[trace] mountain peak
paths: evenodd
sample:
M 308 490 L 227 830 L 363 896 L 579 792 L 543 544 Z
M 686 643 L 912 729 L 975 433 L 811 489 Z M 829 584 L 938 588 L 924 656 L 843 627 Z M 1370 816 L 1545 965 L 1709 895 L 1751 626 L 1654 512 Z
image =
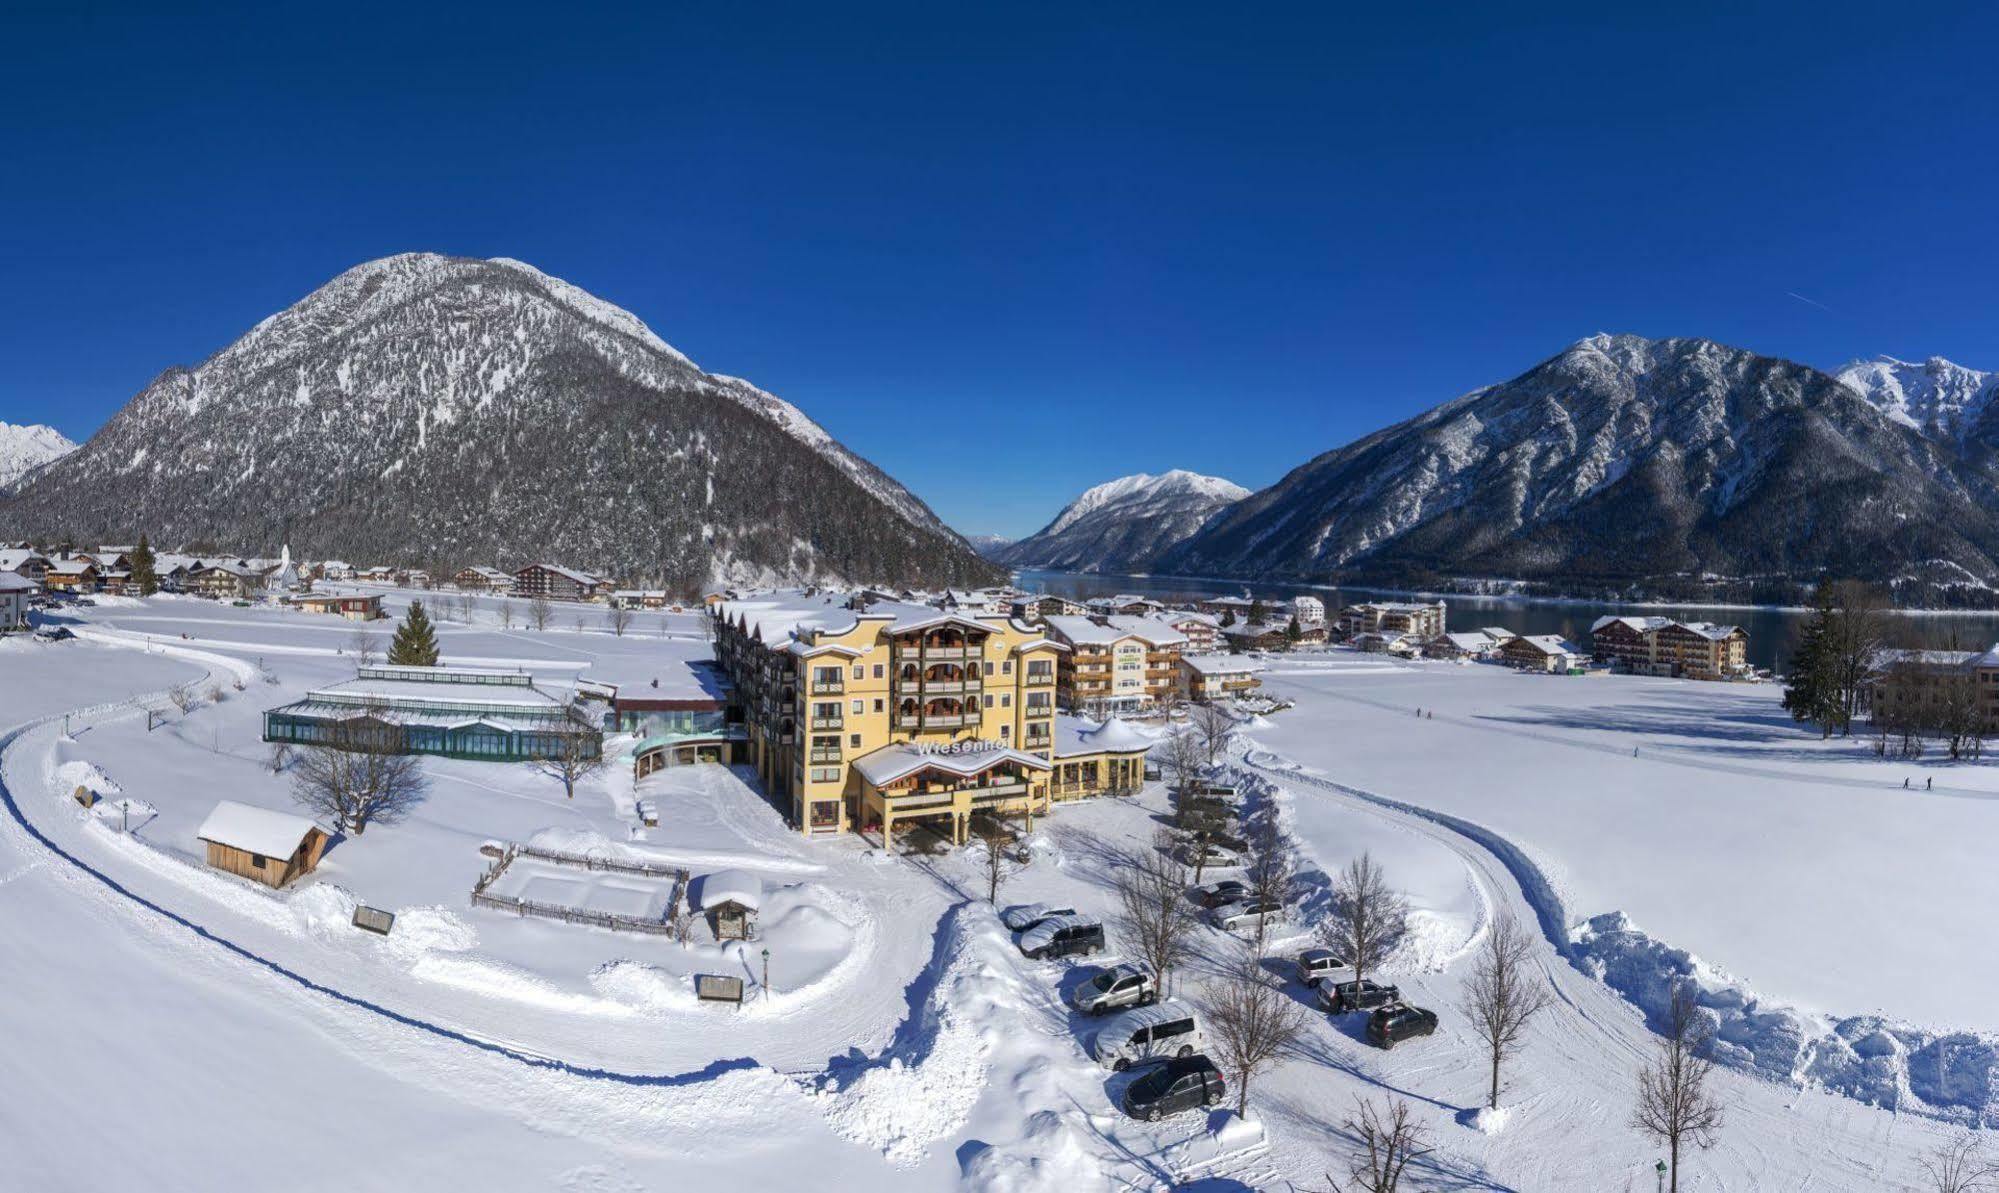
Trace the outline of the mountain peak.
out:
M 993 557 L 1016 566 L 1111 572 L 1142 570 L 1159 554 L 1195 531 L 1217 512 L 1249 496 L 1249 491 L 1227 480 L 1180 468 L 1158 474 L 1138 473 L 1092 486 L 1067 505 L 1048 525 L 1034 535 L 991 553 Z
M 1968 368 L 1936 355 L 1919 364 L 1884 355 L 1865 361 L 1853 361 L 1834 375 L 1891 419 L 1930 435 L 1955 441 L 1962 439 L 1980 423 L 1999 391 L 1999 373 Z
M 0 421 L 0 493 L 4 493 L 29 472 L 75 451 L 78 445 L 52 427 L 43 424 L 17 425 Z

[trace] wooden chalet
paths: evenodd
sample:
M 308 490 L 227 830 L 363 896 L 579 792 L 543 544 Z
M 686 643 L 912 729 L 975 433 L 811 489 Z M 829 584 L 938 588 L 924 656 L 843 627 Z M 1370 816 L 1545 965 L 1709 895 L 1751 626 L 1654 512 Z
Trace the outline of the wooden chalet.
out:
M 205 844 L 207 865 L 277 889 L 315 869 L 328 842 L 328 835 L 308 818 L 226 800 L 218 802 L 195 835 Z

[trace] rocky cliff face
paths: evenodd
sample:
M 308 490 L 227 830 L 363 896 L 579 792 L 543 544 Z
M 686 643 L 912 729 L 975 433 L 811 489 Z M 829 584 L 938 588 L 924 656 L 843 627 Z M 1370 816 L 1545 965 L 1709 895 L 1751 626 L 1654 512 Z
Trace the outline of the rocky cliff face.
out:
M 1159 561 L 1158 571 L 1296 579 L 1485 576 L 1624 582 L 1690 574 L 1811 578 L 1823 573 L 1883 578 L 1938 565 L 1990 579 L 1999 574 L 1999 526 L 1957 447 L 1892 414 L 1833 377 L 1804 366 L 1701 340 L 1594 335 L 1510 382 L 1481 389 L 1305 463 L 1276 484 L 1231 507 Z
M 0 524 L 19 534 L 73 535 L 83 542 L 149 532 L 156 544 L 205 544 L 272 555 L 284 539 L 301 555 L 445 566 L 552 559 L 636 580 L 692 585 L 708 580 L 967 584 L 991 579 L 995 572 L 907 490 L 833 439 L 795 407 L 742 380 L 705 373 L 629 313 L 520 262 L 410 254 L 362 264 L 261 323 L 202 365 L 165 371 L 79 449 L 0 504 Z

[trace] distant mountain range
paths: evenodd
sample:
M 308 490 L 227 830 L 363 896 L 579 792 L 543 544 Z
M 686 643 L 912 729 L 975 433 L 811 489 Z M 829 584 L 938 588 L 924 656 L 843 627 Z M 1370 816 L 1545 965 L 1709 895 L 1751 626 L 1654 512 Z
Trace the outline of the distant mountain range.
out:
M 1938 361 L 1915 367 L 1890 360 L 1851 366 L 1838 376 L 1706 340 L 1595 335 L 1511 381 L 1478 390 L 1304 463 L 1270 487 L 1230 506 L 1154 562 L 1157 572 L 1313 581 L 1427 582 L 1442 577 L 1508 577 L 1576 584 L 1647 585 L 1702 574 L 1809 582 L 1822 574 L 1884 579 L 1915 575 L 1984 584 L 1999 577 L 1999 469 L 1993 461 L 1992 377 Z
M 57 460 L 75 450 L 79 446 L 51 427 L 44 425 L 15 425 L 0 421 L 0 494 L 8 493 L 31 471 Z
M 1127 573 L 1148 571 L 1160 554 L 1197 532 L 1213 515 L 1250 495 L 1248 490 L 1229 481 L 1180 469 L 1158 475 L 1136 474 L 1097 485 L 1078 496 L 1046 526 L 1029 537 L 991 552 L 990 557 L 1009 566 L 1084 572 Z
M 146 530 L 156 544 L 203 545 L 271 555 L 286 541 L 302 556 L 444 566 L 550 559 L 636 581 L 691 587 L 707 581 L 974 584 L 1001 574 L 902 486 L 840 444 L 795 407 L 739 379 L 704 372 L 629 313 L 518 261 L 466 259 L 419 253 L 376 260 L 347 271 L 194 368 L 171 368 L 136 396 L 82 447 L 41 469 L 0 506 L 0 525 L 9 535 L 120 542 Z

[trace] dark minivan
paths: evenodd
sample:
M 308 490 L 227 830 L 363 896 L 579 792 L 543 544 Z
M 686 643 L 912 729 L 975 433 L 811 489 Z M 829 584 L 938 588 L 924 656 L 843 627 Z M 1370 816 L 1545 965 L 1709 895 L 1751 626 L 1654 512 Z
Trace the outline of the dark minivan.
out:
M 1155 1121 L 1166 1115 L 1217 1104 L 1225 1097 L 1226 1091 L 1223 1076 L 1204 1054 L 1172 1059 L 1132 1082 L 1123 1096 L 1123 1110 L 1132 1117 Z

